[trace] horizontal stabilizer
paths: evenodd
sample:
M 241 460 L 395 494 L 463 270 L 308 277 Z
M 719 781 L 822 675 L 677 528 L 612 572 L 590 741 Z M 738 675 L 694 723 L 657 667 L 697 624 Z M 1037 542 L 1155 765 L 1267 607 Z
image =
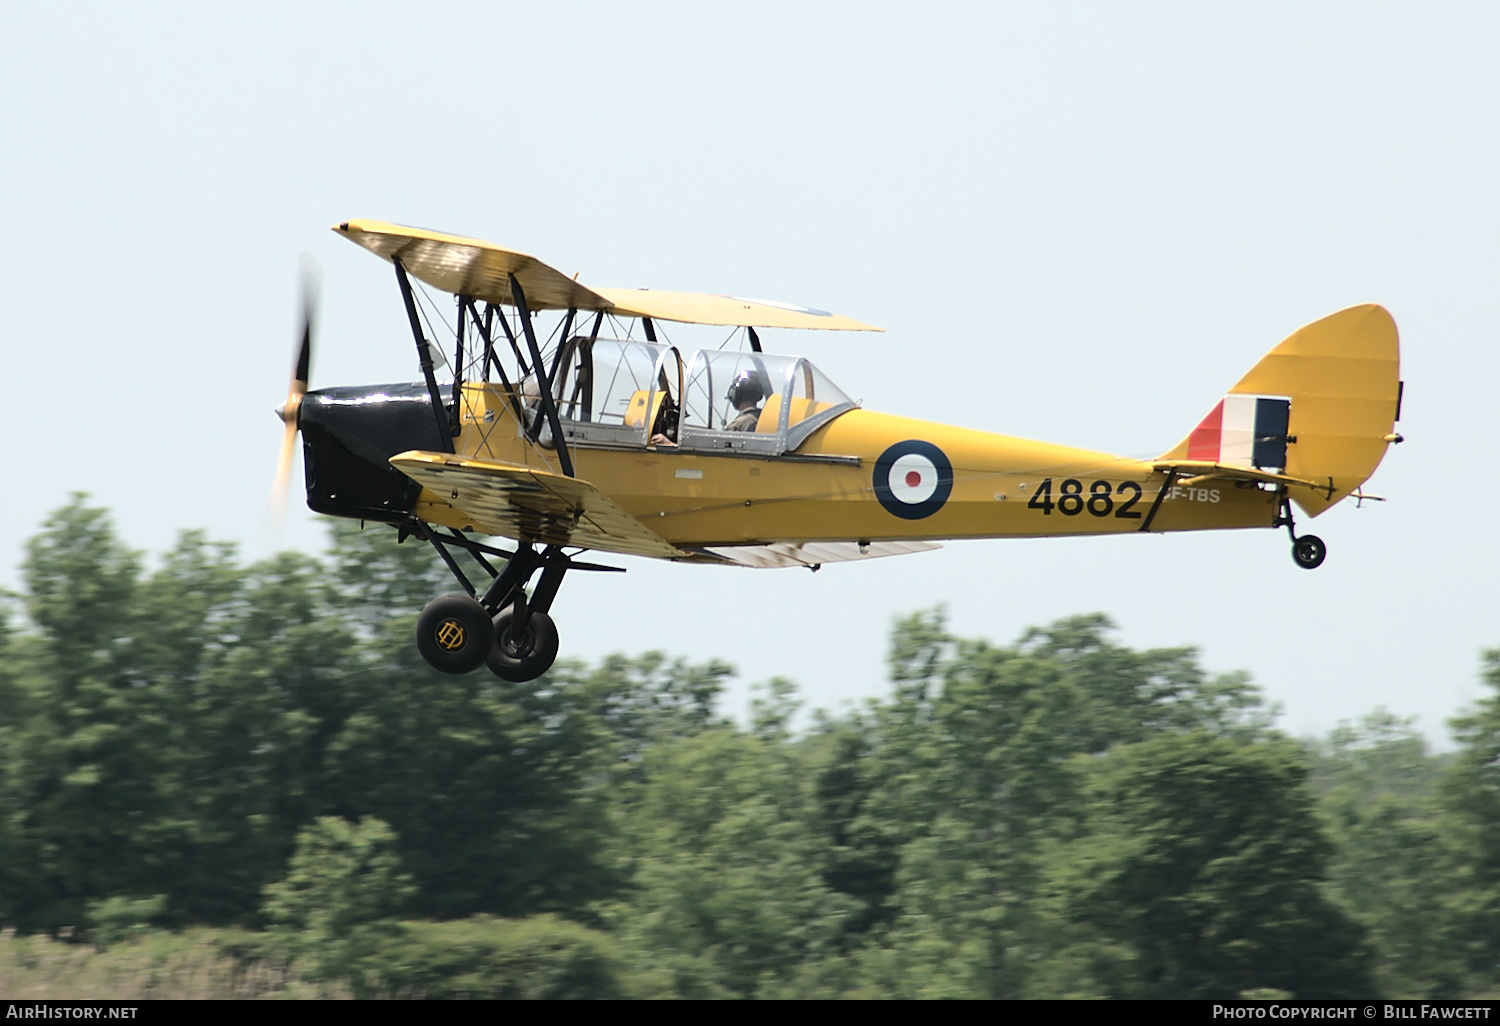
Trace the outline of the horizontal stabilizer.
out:
M 1242 481 L 1305 487 L 1327 492 L 1331 486 L 1326 482 L 1321 483 L 1248 467 L 1201 460 L 1159 460 L 1151 462 L 1153 470 L 1160 472 L 1177 471 L 1177 481 L 1182 484 L 1189 485 L 1208 480 Z
M 671 559 L 684 558 L 691 555 L 673 546 L 586 481 L 514 464 L 462 457 L 437 452 L 409 451 L 391 458 L 389 463 L 471 518 L 477 528 L 485 533 L 533 542 Z

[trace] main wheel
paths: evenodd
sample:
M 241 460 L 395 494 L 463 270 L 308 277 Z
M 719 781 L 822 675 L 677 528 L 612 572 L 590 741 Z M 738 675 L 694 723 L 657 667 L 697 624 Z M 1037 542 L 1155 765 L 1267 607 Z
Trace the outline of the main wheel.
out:
M 417 621 L 417 645 L 424 659 L 435 669 L 448 674 L 463 674 L 478 669 L 494 647 L 494 629 L 488 613 L 478 601 L 466 594 L 452 593 L 437 597 L 424 608 Z
M 1310 535 L 1303 535 L 1296 538 L 1292 547 L 1292 554 L 1295 561 L 1299 566 L 1305 569 L 1313 569 L 1322 564 L 1326 556 L 1326 546 L 1322 540 L 1316 536 Z
M 555 625 L 546 613 L 534 611 L 529 614 L 524 635 L 519 638 L 512 636 L 511 626 L 514 616 L 514 606 L 507 606 L 493 620 L 494 644 L 486 662 L 490 670 L 501 679 L 518 683 L 534 679 L 551 667 L 557 655 L 559 644 Z

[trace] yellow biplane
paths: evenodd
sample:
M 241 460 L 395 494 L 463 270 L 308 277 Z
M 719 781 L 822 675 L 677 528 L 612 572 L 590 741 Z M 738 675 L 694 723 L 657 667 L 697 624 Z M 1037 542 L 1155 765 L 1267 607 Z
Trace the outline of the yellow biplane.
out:
M 824 311 L 739 297 L 585 286 L 532 257 L 483 241 L 379 222 L 349 221 L 333 230 L 392 263 L 422 368 L 422 382 L 309 390 L 310 315 L 282 416 L 287 429 L 278 479 L 284 487 L 298 430 L 302 436 L 308 507 L 320 513 L 386 523 L 432 544 L 464 591 L 434 598 L 417 621 L 418 648 L 435 669 L 464 674 L 484 664 L 506 681 L 529 681 L 550 667 L 559 645 L 549 608 L 568 570 L 613 570 L 577 559 L 583 549 L 743 567 L 803 567 L 928 550 L 944 539 L 1111 534 L 1286 526 L 1297 565 L 1312 569 L 1325 559 L 1322 540 L 1295 531 L 1292 504 L 1313 517 L 1360 490 L 1392 442 L 1401 399 L 1397 331 L 1389 313 L 1375 304 L 1347 308 L 1297 331 L 1263 357 L 1178 444 L 1156 458 L 1138 459 L 931 423 L 862 409 L 806 358 L 763 352 L 757 328 L 880 330 Z M 665 338 L 662 321 L 728 327 L 741 345 L 685 353 Z M 412 282 L 413 278 L 453 297 L 451 323 Z M 470 556 L 489 583 L 472 584 L 455 555 Z M 544 310 L 562 314 L 544 339 L 537 330 Z M 434 320 L 453 338 L 445 353 L 435 340 Z M 476 536 L 513 538 L 512 551 L 494 547 Z

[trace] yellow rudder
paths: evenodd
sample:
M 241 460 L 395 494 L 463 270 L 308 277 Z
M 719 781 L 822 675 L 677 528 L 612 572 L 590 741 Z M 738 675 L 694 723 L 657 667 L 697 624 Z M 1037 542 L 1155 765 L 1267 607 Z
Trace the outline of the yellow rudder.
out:
M 1289 477 L 1319 484 L 1318 489 L 1293 485 L 1289 495 L 1309 516 L 1316 516 L 1360 487 L 1372 475 L 1393 440 L 1400 396 L 1398 333 L 1392 316 L 1380 305 L 1366 304 L 1342 310 L 1299 329 L 1266 354 L 1229 392 L 1191 434 L 1162 457 L 1166 459 L 1198 459 L 1268 468 L 1267 460 L 1281 459 L 1286 466 L 1277 468 Z M 1270 445 L 1263 428 L 1269 418 L 1277 435 L 1284 435 L 1285 446 Z M 1246 424 L 1263 426 L 1258 433 Z

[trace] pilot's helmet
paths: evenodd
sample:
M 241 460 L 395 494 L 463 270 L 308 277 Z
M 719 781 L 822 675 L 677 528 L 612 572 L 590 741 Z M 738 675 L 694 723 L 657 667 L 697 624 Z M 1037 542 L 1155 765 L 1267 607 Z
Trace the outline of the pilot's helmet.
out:
M 763 375 L 754 370 L 747 369 L 739 372 L 730 385 L 726 397 L 733 406 L 738 407 L 745 402 L 759 403 L 770 393 Z

